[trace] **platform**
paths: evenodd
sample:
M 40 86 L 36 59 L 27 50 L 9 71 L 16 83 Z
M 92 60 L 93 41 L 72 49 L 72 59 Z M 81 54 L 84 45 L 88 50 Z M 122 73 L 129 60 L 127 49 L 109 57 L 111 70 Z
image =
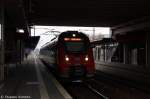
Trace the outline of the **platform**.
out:
M 139 89 L 143 91 L 149 92 L 150 94 L 150 84 L 149 86 L 150 80 L 150 72 L 148 68 L 142 68 L 139 66 L 126 64 L 116 63 L 111 63 L 99 62 L 95 62 L 96 66 L 96 73 L 99 77 L 104 78 L 102 77 L 109 79 L 109 80 L 124 84 L 129 87 L 131 87 Z
M 38 58 L 33 54 L 32 54 L 20 65 L 12 65 L 10 70 L 11 74 L 9 78 L 1 84 L 0 91 L 0 98 L 5 99 L 72 99 L 72 98 L 67 92 L 58 82 L 53 76 L 46 68 Z

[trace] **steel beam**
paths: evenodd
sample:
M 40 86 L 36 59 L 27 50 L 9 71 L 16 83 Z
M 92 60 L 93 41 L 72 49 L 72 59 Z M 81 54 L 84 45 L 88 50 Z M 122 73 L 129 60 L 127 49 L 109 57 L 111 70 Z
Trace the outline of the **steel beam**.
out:
M 142 29 L 147 30 L 149 27 L 150 29 L 150 16 L 146 16 L 146 17 L 139 19 L 133 20 L 123 24 L 113 27 L 111 29 L 113 32 L 113 36 L 114 36 L 118 34 L 125 34 L 125 33 L 139 30 L 144 30 Z

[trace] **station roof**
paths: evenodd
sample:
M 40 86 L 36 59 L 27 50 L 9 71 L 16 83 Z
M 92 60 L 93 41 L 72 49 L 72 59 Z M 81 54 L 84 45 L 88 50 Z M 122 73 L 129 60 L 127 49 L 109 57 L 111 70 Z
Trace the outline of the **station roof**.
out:
M 23 20 L 25 25 L 27 23 L 30 25 L 43 25 L 72 26 L 103 26 L 101 27 L 107 26 L 112 27 L 123 23 L 134 19 L 141 18 L 150 14 L 150 12 L 149 8 L 150 4 L 148 0 L 5 0 L 7 1 L 6 5 L 6 9 L 7 17 L 8 15 L 10 19 L 14 21 L 15 19 L 18 23 L 18 19 Z

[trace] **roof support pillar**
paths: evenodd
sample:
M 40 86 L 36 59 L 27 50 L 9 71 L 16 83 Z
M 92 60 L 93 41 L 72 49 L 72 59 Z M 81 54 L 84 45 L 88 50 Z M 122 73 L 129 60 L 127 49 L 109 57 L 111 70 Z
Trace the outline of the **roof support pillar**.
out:
M 150 67 L 150 33 L 147 32 L 146 35 L 146 66 Z
M 130 51 L 128 45 L 129 44 L 124 44 L 123 49 L 124 62 L 124 64 L 129 64 L 130 62 Z
M 0 38 L 1 38 L 0 41 L 0 81 L 3 81 L 4 79 L 4 75 L 5 77 L 4 72 L 5 74 L 4 69 L 5 65 L 4 67 L 5 62 L 4 64 L 4 60 L 5 56 L 4 58 L 5 53 L 4 46 L 4 0 L 1 0 L 0 3 L 1 4 L 0 7 L 0 26 L 1 24 L 0 29 L 1 36 L 0 34 L 1 37 Z

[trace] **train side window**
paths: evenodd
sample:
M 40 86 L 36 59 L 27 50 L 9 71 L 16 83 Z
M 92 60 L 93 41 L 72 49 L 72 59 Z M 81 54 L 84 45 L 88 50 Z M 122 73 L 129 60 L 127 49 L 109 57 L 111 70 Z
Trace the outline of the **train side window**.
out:
M 53 51 L 50 51 L 50 55 L 53 56 L 54 52 L 53 54 Z

